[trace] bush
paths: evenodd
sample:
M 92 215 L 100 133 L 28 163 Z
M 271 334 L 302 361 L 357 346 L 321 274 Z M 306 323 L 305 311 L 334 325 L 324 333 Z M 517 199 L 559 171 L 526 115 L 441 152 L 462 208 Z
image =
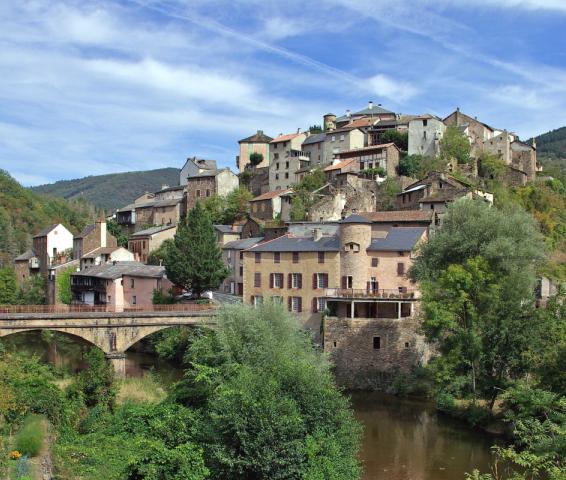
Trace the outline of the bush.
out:
M 443 392 L 437 395 L 436 404 L 438 410 L 446 412 L 450 412 L 454 410 L 456 405 L 455 399 L 452 395 L 448 393 Z
M 45 432 L 43 424 L 45 418 L 38 416 L 30 416 L 25 419 L 22 427 L 15 438 L 15 448 L 20 452 L 32 457 L 38 455 L 44 443 Z

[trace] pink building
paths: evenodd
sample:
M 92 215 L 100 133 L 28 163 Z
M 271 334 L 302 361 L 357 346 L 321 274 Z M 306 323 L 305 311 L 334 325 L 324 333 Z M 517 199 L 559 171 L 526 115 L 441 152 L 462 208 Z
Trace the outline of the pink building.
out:
M 115 262 L 92 267 L 72 274 L 71 281 L 74 302 L 78 304 L 107 306 L 110 310 L 123 311 L 130 309 L 141 309 L 152 305 L 153 294 L 155 290 L 166 293 L 174 286 L 166 277 L 165 267 L 159 266 L 145 265 L 140 262 Z

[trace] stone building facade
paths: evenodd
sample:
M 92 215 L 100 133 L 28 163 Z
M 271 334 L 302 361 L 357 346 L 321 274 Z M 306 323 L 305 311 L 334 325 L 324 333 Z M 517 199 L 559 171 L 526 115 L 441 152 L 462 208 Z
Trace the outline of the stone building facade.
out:
M 303 163 L 309 163 L 310 159 L 307 152 L 302 151 L 302 146 L 303 142 L 307 137 L 307 133 L 301 132 L 300 129 L 295 133 L 285 135 L 281 134 L 270 142 L 269 189 L 270 191 L 288 189 L 295 181 L 295 172 L 303 167 Z
M 237 168 L 241 173 L 250 163 L 250 155 L 253 153 L 258 153 L 262 155 L 263 159 L 261 163 L 255 166 L 259 168 L 269 167 L 269 143 L 274 139 L 266 135 L 262 130 L 258 130 L 255 135 L 239 140 L 239 154 L 236 159 Z
M 162 226 L 152 227 L 148 229 L 142 230 L 131 235 L 128 240 L 128 250 L 133 253 L 136 261 L 144 263 L 148 261 L 149 256 L 154 250 L 158 249 L 165 240 L 174 238 L 177 229 L 176 225 L 164 225 Z

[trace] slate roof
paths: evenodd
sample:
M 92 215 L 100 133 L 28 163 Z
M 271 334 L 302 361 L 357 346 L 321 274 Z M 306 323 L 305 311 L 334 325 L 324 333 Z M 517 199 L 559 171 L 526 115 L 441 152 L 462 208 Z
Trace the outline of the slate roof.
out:
M 371 224 L 372 222 L 365 217 L 358 214 L 352 214 L 347 217 L 339 222 L 339 223 L 344 224 Z
M 311 237 L 294 237 L 287 235 L 285 235 L 269 241 L 261 243 L 247 250 L 247 251 L 258 252 L 303 252 L 326 251 L 339 251 L 339 240 L 336 236 L 328 237 L 323 237 L 316 241 Z
M 270 142 L 274 139 L 264 134 L 262 130 L 258 130 L 255 134 L 246 138 L 239 140 L 238 144 L 239 143 L 268 143 Z
M 398 211 L 390 211 L 372 212 L 360 213 L 360 215 L 364 216 L 373 223 L 408 222 L 432 222 L 433 218 L 434 212 L 429 210 L 402 210 Z
M 276 197 L 291 191 L 291 189 L 278 189 L 280 190 L 269 191 L 271 192 L 266 192 L 250 200 L 250 202 L 260 201 L 264 200 L 268 200 Z
M 262 241 L 264 237 L 254 237 L 232 241 L 225 244 L 221 249 L 226 249 L 245 250 L 250 248 Z
M 106 254 L 110 254 L 124 247 L 120 247 L 116 246 L 117 247 L 100 247 L 82 256 L 81 258 L 95 258 L 99 256 L 100 255 Z
M 53 224 L 41 230 L 36 234 L 35 234 L 33 238 L 35 238 L 42 237 L 47 235 L 56 228 L 59 224 Z
M 324 142 L 326 138 L 326 133 L 320 133 L 316 134 L 312 134 L 307 137 L 303 143 L 303 145 L 315 144 L 316 143 Z
M 93 231 L 95 230 L 96 226 L 97 225 L 93 223 L 86 226 L 83 229 L 80 233 L 80 234 L 75 237 L 76 238 L 83 238 L 87 236 Z
M 387 237 L 373 239 L 367 250 L 370 251 L 411 251 L 427 229 L 424 227 L 398 227 L 396 228 L 392 228 L 388 233 Z
M 166 188 L 164 188 L 156 192 L 154 193 L 156 194 L 160 194 L 158 193 L 173 191 L 182 190 L 186 187 L 183 185 L 179 185 L 177 186 L 170 186 Z
M 94 277 L 106 279 L 116 279 L 126 275 L 139 277 L 156 278 L 162 278 L 165 274 L 165 266 L 160 266 L 146 265 L 139 262 L 117 262 L 115 263 L 109 263 L 102 265 L 90 267 L 87 269 L 71 274 L 75 276 Z
M 160 200 L 156 201 L 153 203 L 153 207 L 159 207 L 174 206 L 182 202 L 183 198 L 175 198 L 177 199 Z
M 373 105 L 373 106 L 370 110 L 369 106 L 364 109 L 357 112 L 350 114 L 353 116 L 374 115 L 385 114 L 394 114 L 394 112 L 385 109 L 377 105 Z M 347 120 L 349 118 L 345 115 L 336 119 L 337 122 L 339 122 Z
M 214 228 L 222 233 L 241 233 L 244 226 L 240 225 L 234 225 L 234 230 L 232 225 L 214 225 Z
M 152 227 L 147 229 L 136 232 L 131 235 L 131 237 L 148 236 L 164 231 L 169 229 L 176 228 L 176 225 L 162 225 L 160 226 Z
M 31 249 L 28 249 L 28 250 L 18 256 L 13 260 L 15 261 L 27 261 L 36 256 L 35 252 Z

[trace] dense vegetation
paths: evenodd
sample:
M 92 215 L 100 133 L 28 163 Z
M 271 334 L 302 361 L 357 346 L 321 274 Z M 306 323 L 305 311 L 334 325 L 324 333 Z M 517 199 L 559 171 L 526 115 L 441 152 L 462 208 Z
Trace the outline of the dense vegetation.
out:
M 218 224 L 229 225 L 237 221 L 245 219 L 249 209 L 249 201 L 254 197 L 246 187 L 241 187 L 234 190 L 225 196 L 221 196 L 215 195 L 203 200 L 202 205 L 208 213 L 213 224 Z
M 69 201 L 36 194 L 23 187 L 6 172 L 0 169 L 0 267 L 10 264 L 16 256 L 30 247 L 33 235 L 43 228 L 55 223 L 62 223 L 74 233 L 79 233 L 85 225 L 95 220 L 97 213 L 94 207 L 82 201 Z
M 117 385 L 101 351 L 93 347 L 85 358 L 89 366 L 66 387 L 58 387 L 55 372 L 33 358 L 0 352 L 0 415 L 3 421 L 1 433 L 8 439 L 9 432 L 21 432 L 30 415 L 44 415 L 54 427 L 52 450 L 57 478 L 101 480 L 114 479 L 178 480 L 223 479 L 280 479 L 337 480 L 359 478 L 360 472 L 357 455 L 360 432 L 347 401 L 335 387 L 328 361 L 315 348 L 293 318 L 280 305 L 267 304 L 259 308 L 232 306 L 221 311 L 215 331 L 178 330 L 158 336 L 157 351 L 167 357 L 175 356 L 185 369 L 185 374 L 165 399 L 148 402 L 117 402 Z M 5 478 L 9 460 L 5 452 L 0 452 L 0 477 Z
M 71 200 L 81 199 L 100 208 L 107 210 L 114 210 L 131 203 L 133 199 L 147 192 L 155 192 L 161 189 L 162 185 L 174 186 L 179 184 L 179 168 L 164 168 L 154 170 L 129 172 L 85 177 L 78 179 L 58 181 L 54 183 L 31 188 L 35 192 L 60 197 Z

